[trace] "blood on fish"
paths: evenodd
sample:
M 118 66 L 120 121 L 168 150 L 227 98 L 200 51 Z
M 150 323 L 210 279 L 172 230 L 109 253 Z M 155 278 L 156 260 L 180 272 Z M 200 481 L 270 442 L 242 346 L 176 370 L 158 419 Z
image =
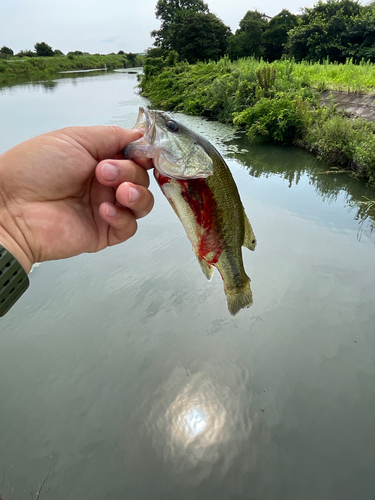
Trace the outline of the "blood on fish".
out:
M 179 183 L 182 197 L 192 210 L 197 224 L 201 230 L 197 233 L 198 239 L 198 246 L 195 250 L 198 256 L 203 259 L 210 265 L 216 264 L 225 248 L 225 243 L 220 230 L 220 225 L 217 220 L 217 205 L 212 192 L 204 179 L 178 180 L 173 178 L 173 181 Z M 155 177 L 160 187 L 167 183 L 171 183 L 171 178 L 164 176 L 155 170 Z
M 203 230 L 199 237 L 198 249 L 196 249 L 198 256 L 206 261 L 210 265 L 217 263 L 225 247 L 225 243 L 220 231 L 220 226 L 217 222 L 217 205 L 212 192 L 208 186 L 205 179 L 195 179 L 190 181 L 179 181 L 181 188 L 181 194 L 192 210 L 199 226 Z
M 165 176 L 161 174 L 155 169 L 154 170 L 154 176 L 158 183 L 160 187 L 165 184 L 170 183 L 171 179 L 170 177 Z

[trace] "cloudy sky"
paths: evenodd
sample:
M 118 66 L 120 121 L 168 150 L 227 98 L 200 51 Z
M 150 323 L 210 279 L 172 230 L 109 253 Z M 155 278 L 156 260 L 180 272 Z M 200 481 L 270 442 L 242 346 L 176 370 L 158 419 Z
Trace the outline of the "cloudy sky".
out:
M 94 53 L 108 53 L 123 50 L 127 52 L 142 52 L 151 45 L 150 31 L 160 26 L 154 15 L 156 0 L 13 0 L 2 2 L 1 12 L 0 47 L 4 45 L 11 48 L 16 52 L 33 48 L 36 42 L 44 41 L 55 49 L 59 49 L 66 53 L 70 51 L 78 50 Z M 273 17 L 285 7 L 293 13 L 298 13 L 301 7 L 314 5 L 314 0 L 285 0 L 283 4 L 270 0 L 206 0 L 210 10 L 218 16 L 234 31 L 247 10 L 257 10 Z

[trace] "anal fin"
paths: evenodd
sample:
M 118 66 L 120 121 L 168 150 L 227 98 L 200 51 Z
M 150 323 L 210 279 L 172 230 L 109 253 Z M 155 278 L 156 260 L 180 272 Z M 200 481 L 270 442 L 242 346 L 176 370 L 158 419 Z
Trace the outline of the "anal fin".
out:
M 249 249 L 249 250 L 254 251 L 257 243 L 253 230 L 245 212 L 244 210 L 244 219 L 245 233 L 243 245 L 244 246 Z
M 196 255 L 198 261 L 204 274 L 209 281 L 211 281 L 213 274 L 213 266 L 209 265 L 205 260 Z

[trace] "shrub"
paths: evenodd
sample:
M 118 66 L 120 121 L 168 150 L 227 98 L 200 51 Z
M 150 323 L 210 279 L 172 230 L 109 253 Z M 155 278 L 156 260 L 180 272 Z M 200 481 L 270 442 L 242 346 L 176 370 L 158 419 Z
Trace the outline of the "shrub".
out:
M 276 143 L 291 144 L 303 136 L 303 134 L 307 128 L 309 120 L 309 112 L 308 107 L 298 95 L 292 97 L 286 94 L 281 93 L 274 99 L 262 98 L 251 107 L 239 113 L 236 113 L 233 120 L 235 125 L 246 125 L 248 128 L 248 136 L 251 142 L 262 141 L 268 141 Z
M 321 120 L 317 121 L 306 136 L 306 141 L 310 144 L 310 148 L 317 154 L 319 158 L 329 163 L 338 165 L 358 171 L 367 176 L 371 184 L 375 184 L 375 124 L 361 119 L 356 120 L 346 118 L 340 115 L 330 117 L 324 122 Z

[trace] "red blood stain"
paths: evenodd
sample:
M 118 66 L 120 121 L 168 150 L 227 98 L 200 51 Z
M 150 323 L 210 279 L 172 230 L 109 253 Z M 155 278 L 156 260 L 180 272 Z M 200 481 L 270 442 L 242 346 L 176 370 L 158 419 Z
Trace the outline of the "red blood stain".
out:
M 155 169 L 154 170 L 154 176 L 158 183 L 160 187 L 164 185 L 165 184 L 170 183 L 171 179 L 171 178 L 168 177 L 161 174 Z
M 178 180 L 174 179 L 174 182 L 178 182 L 181 188 L 181 195 L 193 212 L 197 223 L 201 230 L 196 233 L 199 239 L 198 246 L 195 250 L 200 258 L 204 259 L 210 265 L 217 263 L 221 254 L 225 248 L 225 243 L 221 233 L 220 223 L 218 220 L 218 211 L 216 202 L 213 194 L 207 184 L 205 179 Z M 170 178 L 162 175 L 155 170 L 155 177 L 160 187 L 167 183 L 171 182 Z M 207 255 L 213 252 L 209 258 Z

